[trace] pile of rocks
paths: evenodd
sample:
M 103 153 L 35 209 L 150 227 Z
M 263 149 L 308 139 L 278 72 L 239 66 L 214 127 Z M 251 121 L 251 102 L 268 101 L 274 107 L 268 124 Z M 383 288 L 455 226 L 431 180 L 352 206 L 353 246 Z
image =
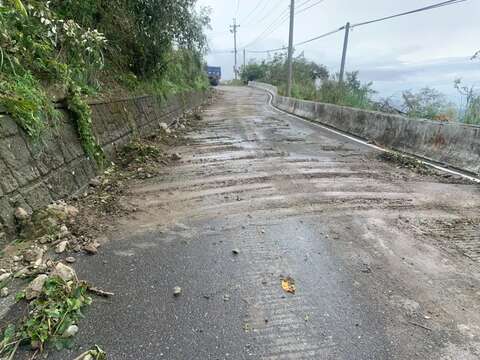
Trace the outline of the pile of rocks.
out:
M 7 286 L 12 279 L 19 279 L 36 276 L 35 280 L 29 285 L 34 290 L 42 287 L 45 279 L 45 274 L 63 264 L 55 262 L 61 254 L 68 252 L 78 253 L 83 252 L 94 256 L 98 251 L 99 243 L 83 236 L 76 237 L 69 230 L 68 225 L 72 224 L 78 214 L 78 209 L 61 201 L 59 201 L 34 214 L 29 214 L 25 209 L 18 207 L 15 211 L 15 217 L 22 237 L 15 247 L 14 254 L 2 260 L 2 268 L 0 268 L 0 297 L 8 297 L 10 292 Z M 68 263 L 74 263 L 77 259 L 73 256 L 69 256 L 64 259 Z

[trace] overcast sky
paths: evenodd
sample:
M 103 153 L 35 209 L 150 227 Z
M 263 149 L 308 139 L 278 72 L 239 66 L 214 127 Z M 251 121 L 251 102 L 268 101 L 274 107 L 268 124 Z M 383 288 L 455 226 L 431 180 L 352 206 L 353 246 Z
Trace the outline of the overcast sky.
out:
M 374 87 L 384 96 L 395 96 L 405 89 L 416 89 L 426 86 L 434 87 L 454 97 L 453 82 L 455 78 L 462 77 L 467 84 L 480 86 L 480 61 L 470 61 L 471 56 L 480 48 L 480 0 L 469 0 L 463 3 L 356 28 L 352 31 L 348 50 L 347 71 L 359 70 L 363 81 L 374 81 Z M 238 30 L 239 64 L 243 62 L 242 50 L 246 46 L 247 50 L 263 50 L 281 47 L 288 43 L 288 20 L 281 24 L 281 14 L 287 11 L 290 0 L 199 0 L 199 5 L 211 7 L 212 29 L 208 34 L 211 51 L 207 58 L 208 64 L 222 66 L 225 80 L 232 78 L 233 54 L 227 52 L 233 50 L 233 37 L 228 29 L 235 16 L 240 26 Z M 356 23 L 430 5 L 443 0 L 324 0 L 323 2 L 297 15 L 295 21 L 294 41 L 299 42 L 338 28 L 347 22 Z M 306 58 L 327 65 L 331 72 L 338 71 L 341 55 L 343 31 L 333 35 L 297 48 L 296 54 L 304 52 Z M 314 4 L 320 0 L 296 0 L 297 6 L 301 9 Z M 259 60 L 268 55 L 247 54 L 247 62 L 253 58 Z M 269 31 L 252 44 L 272 23 L 273 32 Z

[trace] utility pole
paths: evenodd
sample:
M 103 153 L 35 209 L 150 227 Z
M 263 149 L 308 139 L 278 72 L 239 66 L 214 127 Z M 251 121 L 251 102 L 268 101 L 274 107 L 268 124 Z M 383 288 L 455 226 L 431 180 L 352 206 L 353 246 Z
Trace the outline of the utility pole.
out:
M 239 25 L 237 25 L 236 22 L 236 18 L 234 18 L 233 21 L 233 25 L 230 25 L 230 32 L 234 34 L 234 75 L 236 81 L 237 79 L 238 70 L 237 65 L 237 28 L 241 26 Z
M 244 47 L 243 52 L 243 70 L 242 70 L 245 74 L 246 68 L 246 50 Z
M 347 53 L 349 36 L 350 28 L 350 24 L 348 21 L 345 26 L 345 35 L 344 40 L 342 57 L 341 64 L 339 79 L 339 84 L 343 83 L 345 68 L 346 59 Z
M 245 70 L 246 67 L 246 50 L 244 47 L 243 52 L 243 66 Z
M 288 67 L 287 90 L 287 97 L 291 96 L 292 83 L 293 77 L 293 66 L 292 62 L 293 54 L 293 37 L 294 27 L 295 5 L 295 0 L 291 0 L 290 11 L 290 21 L 289 36 L 288 59 Z

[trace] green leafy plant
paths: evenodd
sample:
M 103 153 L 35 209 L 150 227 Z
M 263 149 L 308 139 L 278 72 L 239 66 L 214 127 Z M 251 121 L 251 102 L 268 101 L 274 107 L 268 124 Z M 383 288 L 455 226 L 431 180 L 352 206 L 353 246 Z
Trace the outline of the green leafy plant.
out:
M 103 58 L 102 49 L 105 44 L 105 37 L 95 30 L 84 30 L 74 21 L 60 19 L 49 7 L 49 2 L 29 2 L 27 8 L 30 14 L 27 18 L 9 6 L 2 6 L 0 14 L 0 46 L 1 50 L 0 73 L 0 104 L 4 106 L 18 124 L 32 137 L 39 138 L 43 132 L 55 124 L 58 114 L 48 93 L 48 85 L 52 83 L 59 84 L 65 94 L 68 87 L 87 88 L 93 83 L 92 75 L 103 66 Z M 91 125 L 85 120 L 89 112 L 77 105 L 78 110 L 82 110 L 82 116 L 78 122 L 82 140 L 91 141 L 87 135 L 92 131 L 85 128 Z M 84 147 L 89 150 L 93 147 L 91 143 L 84 143 Z M 73 102 L 79 106 L 80 101 L 74 96 Z M 17 10 L 19 4 L 15 4 Z M 93 156 L 97 153 L 92 151 Z
M 467 86 L 463 84 L 461 79 L 456 79 L 454 83 L 455 88 L 462 97 L 462 104 L 459 111 L 460 115 L 460 121 L 467 124 L 473 124 L 477 125 L 480 124 L 480 91 L 476 88 L 472 86 Z
M 27 12 L 24 6 L 22 1 L 20 0 L 8 0 L 15 8 L 18 12 L 24 16 L 27 16 Z
M 0 76 L 0 101 L 20 127 L 24 129 L 28 134 L 34 138 L 39 138 L 42 133 L 48 126 L 49 121 L 58 119 L 59 114 L 35 77 L 34 78 L 30 72 L 26 72 L 22 75 L 13 74 L 8 76 Z
M 452 109 L 453 105 L 447 102 L 445 95 L 432 88 L 426 87 L 415 92 L 411 91 L 404 91 L 402 94 L 402 101 L 403 99 L 402 109 L 408 116 L 416 118 L 423 118 L 437 120 L 442 120 L 446 121 L 453 120 L 454 116 Z
M 38 298 L 29 303 L 26 317 L 22 320 L 18 326 L 11 324 L 6 327 L 3 333 L 3 338 L 0 344 L 0 354 L 7 354 L 12 358 L 19 345 L 25 344 L 29 344 L 35 349 L 43 351 L 47 343 L 51 343 L 58 349 L 62 349 L 70 346 L 72 341 L 71 337 L 64 336 L 65 331 L 72 325 L 76 324 L 79 319 L 83 317 L 82 309 L 91 304 L 92 300 L 87 294 L 88 287 L 85 283 L 73 281 L 67 282 L 56 276 L 52 276 L 47 279 L 44 285 L 41 293 Z M 16 299 L 20 299 L 25 296 L 21 295 Z
M 371 83 L 362 83 L 359 79 L 358 72 L 351 72 L 346 74 L 346 79 L 341 85 L 338 80 L 338 76 L 334 74 L 330 74 L 325 66 L 306 59 L 303 54 L 293 59 L 294 80 L 292 86 L 292 97 L 309 100 L 367 109 L 372 108 L 372 102 L 371 98 L 374 93 Z M 242 68 L 241 77 L 244 82 L 256 80 L 261 81 L 277 86 L 280 94 L 283 95 L 286 93 L 286 76 L 287 72 L 286 53 L 276 53 L 272 60 L 257 63 L 253 62 Z
M 82 144 L 86 153 L 95 160 L 100 167 L 104 166 L 105 156 L 102 148 L 95 138 L 93 131 L 91 114 L 91 110 L 81 93 L 81 89 L 77 87 L 73 87 L 70 92 L 67 98 L 67 105 L 69 110 L 73 115 L 76 122 Z
M 203 69 L 202 58 L 206 48 L 206 38 L 203 30 L 208 27 L 209 19 L 208 11 L 196 8 L 196 0 L 132 0 L 113 0 L 109 3 L 92 0 L 62 0 L 38 1 L 4 0 L 0 5 L 0 102 L 23 129 L 33 137 L 38 138 L 54 124 L 58 114 L 52 101 L 65 100 L 74 115 L 85 152 L 101 164 L 105 158 L 93 134 L 90 111 L 84 94 L 100 91 L 105 80 L 110 86 L 113 77 L 130 91 L 158 94 L 164 97 L 172 93 L 206 89 L 208 85 Z

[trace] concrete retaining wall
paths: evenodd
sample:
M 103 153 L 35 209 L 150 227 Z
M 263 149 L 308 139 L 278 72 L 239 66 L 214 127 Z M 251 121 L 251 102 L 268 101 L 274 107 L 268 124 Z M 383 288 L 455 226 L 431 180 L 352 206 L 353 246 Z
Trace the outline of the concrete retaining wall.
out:
M 0 232 L 11 230 L 14 225 L 13 213 L 16 206 L 21 206 L 30 211 L 42 208 L 53 201 L 67 197 L 86 185 L 90 179 L 96 175 L 98 170 L 94 161 L 85 156 L 74 121 L 65 110 L 61 110 L 62 116 L 59 126 L 39 142 L 33 142 L 6 113 L 0 113 Z M 106 153 L 108 159 L 115 159 L 118 148 L 130 141 L 136 135 L 148 135 L 158 130 L 160 122 L 170 123 L 185 111 L 201 105 L 205 98 L 204 93 L 193 93 L 182 96 L 171 96 L 167 101 L 150 96 L 138 97 L 107 102 L 91 103 L 93 125 L 95 134 Z
M 400 151 L 425 158 L 478 175 L 480 174 L 480 126 L 465 125 L 456 123 L 441 122 L 423 119 L 414 119 L 401 116 L 334 105 L 294 99 L 277 95 L 277 90 L 273 85 L 251 82 L 250 86 L 268 91 L 273 95 L 273 104 L 280 109 L 307 119 L 324 124 L 366 140 L 373 141 L 380 145 Z

